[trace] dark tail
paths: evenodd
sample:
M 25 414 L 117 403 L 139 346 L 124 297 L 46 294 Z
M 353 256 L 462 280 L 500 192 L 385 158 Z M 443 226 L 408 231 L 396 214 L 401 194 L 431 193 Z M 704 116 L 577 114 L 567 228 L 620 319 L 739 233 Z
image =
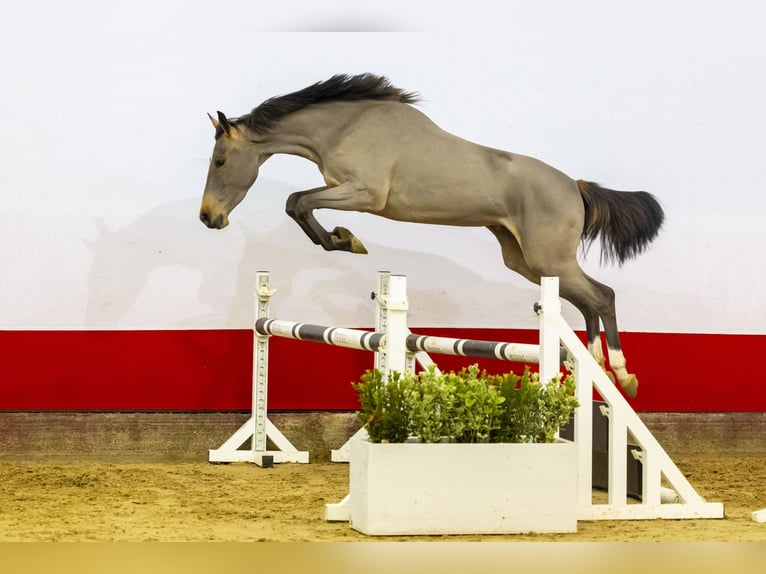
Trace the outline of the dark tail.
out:
M 643 252 L 649 244 L 657 235 L 664 221 L 664 211 L 654 196 L 644 191 L 629 192 L 606 189 L 594 183 L 578 180 L 577 183 L 584 203 L 585 213 L 582 235 L 583 245 L 587 246 L 600 235 L 602 261 L 615 261 L 621 265 L 627 260 Z

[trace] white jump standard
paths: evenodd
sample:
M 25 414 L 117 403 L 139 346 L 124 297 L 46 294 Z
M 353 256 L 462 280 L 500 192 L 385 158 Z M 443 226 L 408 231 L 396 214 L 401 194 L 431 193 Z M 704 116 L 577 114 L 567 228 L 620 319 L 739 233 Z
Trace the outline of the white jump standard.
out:
M 252 406 L 251 416 L 238 430 L 217 449 L 209 449 L 209 461 L 214 463 L 251 462 L 264 467 L 270 467 L 275 463 L 288 462 L 309 463 L 309 453 L 305 451 L 298 451 L 267 417 L 268 361 L 268 335 L 260 334 L 254 330 L 254 352 Z M 269 301 L 274 292 L 269 286 L 269 275 L 265 272 L 258 272 L 256 276 L 256 287 L 254 295 L 256 300 L 255 322 L 262 318 L 268 318 Z M 267 440 L 271 440 L 276 449 L 267 451 Z M 241 447 L 250 440 L 249 450 Z
M 375 366 L 383 372 L 413 370 L 416 361 L 426 365 L 432 362 L 425 351 L 433 353 L 488 356 L 510 360 L 539 363 L 541 381 L 549 381 L 559 372 L 562 352 L 568 355 L 567 364 L 574 373 L 578 403 L 573 426 L 577 455 L 577 520 L 620 519 L 675 519 L 724 518 L 724 504 L 707 502 L 696 492 L 561 315 L 557 278 L 543 278 L 541 284 L 542 298 L 534 307 L 539 319 L 540 345 L 529 345 L 420 336 L 410 333 L 406 325 L 407 304 L 405 276 L 379 273 L 376 297 L 379 308 L 375 332 L 347 329 L 268 319 L 268 300 L 272 293 L 268 286 L 268 274 L 261 272 L 258 276 L 258 310 L 254 330 L 256 339 L 253 398 L 253 416 L 221 448 L 210 451 L 210 461 L 215 462 L 249 461 L 262 464 L 267 456 L 269 462 L 308 462 L 307 453 L 298 452 L 268 420 L 266 410 L 268 337 L 277 336 L 366 350 L 375 353 Z M 603 398 L 609 431 L 607 503 L 593 503 L 592 478 L 592 402 L 594 389 Z M 642 462 L 641 502 L 629 501 L 627 490 L 628 435 L 637 446 L 631 453 Z M 353 490 L 342 502 L 326 505 L 325 519 L 335 521 L 347 521 L 351 518 L 354 496 Z M 267 437 L 280 450 L 266 451 Z M 251 450 L 237 450 L 251 437 Z

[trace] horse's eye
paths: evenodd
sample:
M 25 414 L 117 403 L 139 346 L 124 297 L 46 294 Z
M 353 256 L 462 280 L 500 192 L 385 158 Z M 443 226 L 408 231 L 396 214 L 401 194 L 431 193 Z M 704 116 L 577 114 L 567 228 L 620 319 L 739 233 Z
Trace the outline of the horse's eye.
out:
M 219 168 L 224 166 L 225 162 L 225 159 L 214 159 L 214 165 Z

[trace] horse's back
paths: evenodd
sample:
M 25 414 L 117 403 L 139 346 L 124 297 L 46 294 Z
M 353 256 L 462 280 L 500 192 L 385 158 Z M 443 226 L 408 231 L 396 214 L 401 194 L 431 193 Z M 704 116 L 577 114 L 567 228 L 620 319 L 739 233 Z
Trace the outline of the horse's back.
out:
M 364 139 L 371 147 L 365 146 L 356 149 L 385 149 L 399 169 L 409 166 L 414 170 L 421 173 L 425 171 L 442 179 L 457 180 L 491 178 L 522 180 L 533 187 L 564 187 L 569 191 L 577 189 L 575 180 L 552 166 L 533 157 L 479 144 L 452 134 L 442 128 L 422 112 L 414 107 L 396 102 L 368 102 L 367 110 L 358 116 L 357 120 L 350 130 L 349 141 Z M 384 160 L 385 156 L 378 156 L 378 160 Z
M 335 169 L 349 171 L 372 186 L 385 186 L 388 197 L 387 205 L 380 215 L 394 219 L 461 225 L 489 225 L 527 218 L 529 211 L 544 211 L 554 216 L 560 212 L 582 209 L 582 202 L 574 180 L 562 172 L 535 158 L 481 145 L 459 137 L 443 129 L 418 109 L 405 103 L 375 102 L 341 103 L 336 112 L 348 118 L 335 138 L 335 148 L 329 158 L 327 168 L 333 170 L 332 162 L 343 162 Z

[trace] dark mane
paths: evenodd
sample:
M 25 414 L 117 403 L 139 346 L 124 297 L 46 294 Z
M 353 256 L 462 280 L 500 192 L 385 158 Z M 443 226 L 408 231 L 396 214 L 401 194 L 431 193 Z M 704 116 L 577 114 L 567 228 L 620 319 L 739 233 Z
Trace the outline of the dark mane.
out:
M 344 74 L 335 75 L 327 80 L 316 83 L 298 91 L 285 95 L 273 97 L 265 101 L 248 114 L 236 119 L 234 123 L 240 123 L 259 133 L 267 132 L 277 122 L 285 116 L 311 105 L 334 101 L 373 100 L 391 100 L 409 104 L 419 101 L 415 92 L 407 92 L 391 85 L 388 78 L 367 73 L 351 76 Z

